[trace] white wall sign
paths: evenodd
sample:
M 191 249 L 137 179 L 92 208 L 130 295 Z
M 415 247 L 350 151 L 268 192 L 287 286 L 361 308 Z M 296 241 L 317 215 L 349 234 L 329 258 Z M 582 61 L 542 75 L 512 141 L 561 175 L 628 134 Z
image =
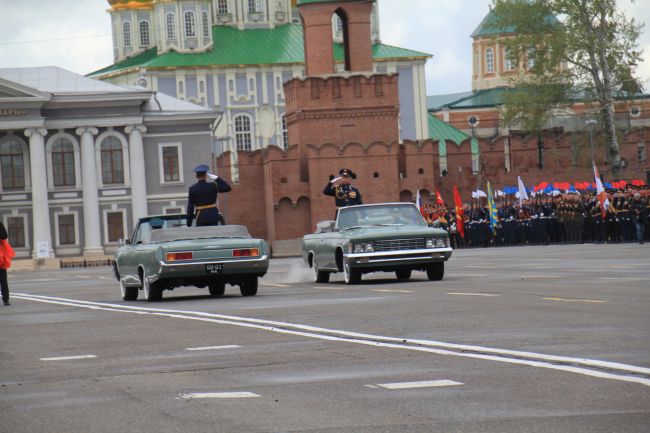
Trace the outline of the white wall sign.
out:
M 37 247 L 36 254 L 37 258 L 45 258 L 49 257 L 49 243 L 46 241 L 38 241 L 37 243 Z

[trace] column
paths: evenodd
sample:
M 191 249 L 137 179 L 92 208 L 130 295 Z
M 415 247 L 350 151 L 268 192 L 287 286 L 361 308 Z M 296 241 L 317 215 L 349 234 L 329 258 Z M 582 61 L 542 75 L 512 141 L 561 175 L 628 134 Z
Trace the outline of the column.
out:
M 33 258 L 44 258 L 42 254 L 37 254 L 40 246 L 47 249 L 47 257 L 53 257 L 51 228 L 50 221 L 48 198 L 48 191 L 46 169 L 46 160 L 44 140 L 47 130 L 43 128 L 34 128 L 23 131 L 29 139 L 31 174 L 32 204 L 33 246 L 32 254 Z
M 129 147 L 131 190 L 132 213 L 134 226 L 139 219 L 148 215 L 147 195 L 145 169 L 145 160 L 142 134 L 146 132 L 146 128 L 142 125 L 130 125 L 125 128 L 125 132 L 129 135 Z
M 95 160 L 95 144 L 93 136 L 98 134 L 98 128 L 89 127 L 87 128 L 78 128 L 75 133 L 81 137 L 82 180 L 83 204 L 84 248 L 84 255 L 100 255 L 104 253 L 102 245 L 100 232 L 101 222 L 99 212 L 99 203 L 97 177 L 97 170 Z

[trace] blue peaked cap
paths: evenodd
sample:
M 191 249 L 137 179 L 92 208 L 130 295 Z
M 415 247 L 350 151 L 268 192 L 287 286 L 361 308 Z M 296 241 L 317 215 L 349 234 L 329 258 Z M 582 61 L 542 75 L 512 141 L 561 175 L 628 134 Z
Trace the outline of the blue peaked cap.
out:
M 209 170 L 209 166 L 207 165 L 197 165 L 199 166 L 195 167 L 193 171 L 196 173 L 207 173 Z

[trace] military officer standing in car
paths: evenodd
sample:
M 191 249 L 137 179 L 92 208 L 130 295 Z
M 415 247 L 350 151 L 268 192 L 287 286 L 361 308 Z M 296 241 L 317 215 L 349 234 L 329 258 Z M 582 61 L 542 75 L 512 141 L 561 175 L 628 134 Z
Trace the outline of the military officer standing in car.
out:
M 343 207 L 358 205 L 363 205 L 361 194 L 358 188 L 351 185 L 351 180 L 356 179 L 356 175 L 349 169 L 344 168 L 339 171 L 340 177 L 336 178 L 332 176 L 323 191 L 323 195 L 334 196 L 337 209 Z
M 217 197 L 218 193 L 226 193 L 232 190 L 227 182 L 215 175 L 209 173 L 209 167 L 206 165 L 199 165 L 193 170 L 196 174 L 197 182 L 189 188 L 187 212 L 187 227 L 191 226 L 193 221 L 196 220 L 196 226 L 211 226 L 218 225 L 221 219 L 217 206 Z

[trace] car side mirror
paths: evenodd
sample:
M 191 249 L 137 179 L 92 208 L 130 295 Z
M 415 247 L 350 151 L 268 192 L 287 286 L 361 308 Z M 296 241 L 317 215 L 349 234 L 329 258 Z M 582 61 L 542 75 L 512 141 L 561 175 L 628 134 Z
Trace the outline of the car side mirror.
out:
M 431 223 L 428 223 L 429 228 L 430 227 L 437 228 L 441 228 L 441 223 L 437 220 Z

